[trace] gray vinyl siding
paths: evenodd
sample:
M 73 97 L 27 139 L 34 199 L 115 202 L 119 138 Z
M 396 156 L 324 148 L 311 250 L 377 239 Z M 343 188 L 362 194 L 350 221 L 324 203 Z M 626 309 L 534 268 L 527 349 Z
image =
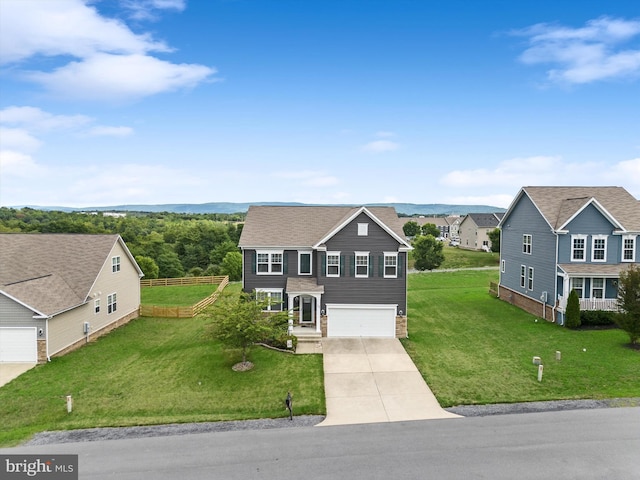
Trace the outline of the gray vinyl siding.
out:
M 0 294 L 0 327 L 30 327 L 45 328 L 47 322 L 43 319 L 33 319 L 34 312 L 12 299 Z
M 539 301 L 543 292 L 547 291 L 547 304 L 553 305 L 556 297 L 556 265 L 555 261 L 556 237 L 551 231 L 551 229 L 527 195 L 522 195 L 502 224 L 501 259 L 505 261 L 505 272 L 501 273 L 500 280 L 501 285 Z M 520 276 L 522 264 L 526 267 L 527 274 L 530 267 L 534 268 L 533 290 L 529 290 L 527 278 L 525 278 L 525 286 L 521 287 Z M 523 237 L 526 233 L 532 236 L 531 254 L 523 254 Z
M 564 228 L 570 233 L 560 235 L 559 246 L 559 263 L 571 263 L 572 235 L 578 234 L 587 236 L 586 243 L 585 262 L 579 263 L 591 263 L 592 253 L 592 236 L 597 235 L 608 235 L 607 241 L 606 262 L 597 262 L 598 264 L 619 264 L 621 260 L 622 237 L 619 235 L 612 235 L 614 227 L 593 205 L 589 205 Z
M 398 278 L 385 278 L 380 275 L 380 259 L 384 252 L 397 252 L 399 247 L 399 243 L 365 214 L 361 214 L 326 243 L 327 252 L 339 251 L 342 259 L 345 263 L 342 275 L 338 277 L 326 277 L 323 267 L 324 252 L 319 253 L 316 265 L 318 275 L 318 283 L 324 285 L 325 293 L 322 298 L 323 303 L 322 308 L 326 310 L 326 303 L 369 304 L 397 304 L 399 309 L 406 313 L 406 252 L 398 253 Z M 369 276 L 365 278 L 359 278 L 354 275 L 352 265 L 356 251 L 368 251 L 371 258 Z M 357 223 L 368 223 L 368 236 L 357 236 Z

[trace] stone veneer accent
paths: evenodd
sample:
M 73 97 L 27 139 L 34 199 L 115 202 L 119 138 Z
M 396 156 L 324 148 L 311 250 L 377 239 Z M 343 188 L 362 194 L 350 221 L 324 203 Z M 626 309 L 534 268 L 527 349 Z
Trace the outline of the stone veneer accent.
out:
M 407 316 L 396 316 L 396 327 L 395 331 L 396 335 L 396 338 L 405 338 L 408 336 L 407 323 Z M 321 333 L 322 337 L 327 337 L 327 316 L 322 314 L 321 319 Z
M 525 311 L 540 318 L 543 318 L 543 304 L 544 306 L 544 318 L 550 322 L 555 322 L 554 312 L 552 306 L 526 296 L 522 294 L 500 285 L 498 288 L 498 298 L 512 304 Z
M 90 334 L 88 339 L 84 337 L 58 352 L 52 355 L 52 357 L 59 357 L 79 348 L 90 341 L 94 340 L 110 332 L 115 329 L 128 323 L 132 320 L 139 317 L 139 308 L 133 312 L 121 318 Z M 46 362 L 46 355 L 43 361 L 41 360 L 39 352 L 39 363 L 43 363 Z
M 44 363 L 46 363 L 47 359 L 46 352 L 46 339 L 38 339 L 37 342 L 37 361 L 39 364 Z

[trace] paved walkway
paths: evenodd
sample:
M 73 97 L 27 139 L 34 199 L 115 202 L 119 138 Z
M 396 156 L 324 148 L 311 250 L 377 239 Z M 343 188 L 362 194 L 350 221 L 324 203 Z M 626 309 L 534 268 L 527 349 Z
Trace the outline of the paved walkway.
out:
M 366 338 L 322 338 L 323 361 L 327 416 L 320 426 L 453 418 L 459 417 L 442 409 L 398 339 Z
M 16 378 L 36 365 L 35 363 L 0 363 L 0 387 L 8 383 L 15 378 Z

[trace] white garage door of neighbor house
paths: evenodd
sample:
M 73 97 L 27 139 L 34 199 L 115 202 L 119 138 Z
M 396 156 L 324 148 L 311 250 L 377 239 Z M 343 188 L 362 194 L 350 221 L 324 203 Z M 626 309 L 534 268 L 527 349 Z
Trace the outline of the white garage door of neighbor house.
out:
M 0 362 L 10 363 L 9 362 L 19 363 L 24 362 L 37 362 L 37 354 L 36 331 L 36 327 L 20 327 L 14 328 L 8 327 L 4 327 L 0 329 Z
M 360 305 L 338 304 L 327 304 L 327 337 L 380 337 L 395 338 L 395 331 L 396 305 Z

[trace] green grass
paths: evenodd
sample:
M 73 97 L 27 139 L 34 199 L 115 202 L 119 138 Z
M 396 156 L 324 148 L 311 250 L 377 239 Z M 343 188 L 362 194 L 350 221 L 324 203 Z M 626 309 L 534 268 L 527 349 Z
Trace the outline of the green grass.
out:
M 144 305 L 170 306 L 190 306 L 195 304 L 212 294 L 218 287 L 217 283 L 207 285 L 197 285 L 165 286 L 145 287 L 141 288 L 141 303 Z
M 409 278 L 409 339 L 402 341 L 442 406 L 563 399 L 640 397 L 640 352 L 628 348 L 628 336 L 618 329 L 573 331 L 547 322 L 529 314 L 488 294 L 488 281 L 497 281 L 497 271 L 491 270 L 412 274 Z M 532 364 L 532 356 L 541 356 L 544 366 L 543 382 L 537 382 L 537 367 Z M 555 351 L 561 351 L 562 361 L 555 361 Z
M 499 267 L 499 253 L 489 253 L 481 251 L 469 250 L 453 247 L 445 244 L 443 250 L 445 260 L 438 269 L 439 270 L 469 268 L 494 267 Z M 409 268 L 414 269 L 414 261 L 410 252 L 409 257 Z
M 16 445 L 39 431 L 111 426 L 123 426 L 283 417 L 287 414 L 283 402 L 288 390 L 294 394 L 294 414 L 325 414 L 325 401 L 321 355 L 294 355 L 257 347 L 252 350 L 249 358 L 256 366 L 248 372 L 234 372 L 231 367 L 240 360 L 239 352 L 229 353 L 207 335 L 207 320 L 202 318 L 188 319 L 139 318 L 74 352 L 32 369 L 0 389 L 0 446 Z M 74 409 L 70 415 L 66 413 L 65 395 L 73 395 Z M 226 288 L 232 292 L 240 291 L 237 284 Z

